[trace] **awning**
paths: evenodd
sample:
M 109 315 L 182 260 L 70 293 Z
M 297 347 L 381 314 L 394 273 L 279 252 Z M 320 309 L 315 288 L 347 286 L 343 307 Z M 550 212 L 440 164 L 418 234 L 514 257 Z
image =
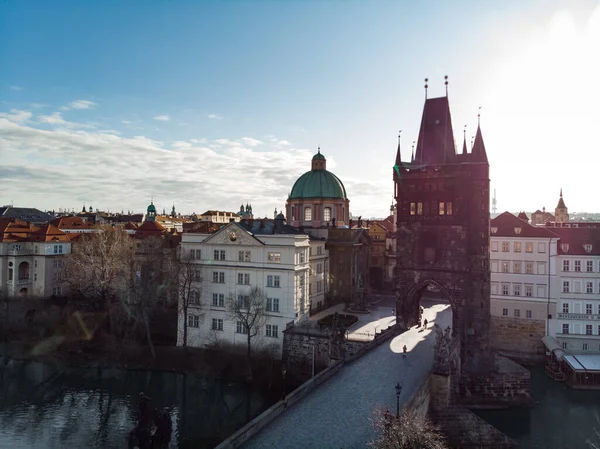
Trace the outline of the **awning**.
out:
M 553 353 L 557 360 L 562 360 L 564 356 L 564 352 L 561 346 L 555 338 L 551 336 L 546 336 L 542 338 L 542 341 L 548 350 L 549 352 Z

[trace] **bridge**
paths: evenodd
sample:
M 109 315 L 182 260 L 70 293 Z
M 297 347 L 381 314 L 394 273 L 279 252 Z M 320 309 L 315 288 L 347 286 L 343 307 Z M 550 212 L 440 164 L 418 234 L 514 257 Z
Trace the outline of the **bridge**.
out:
M 430 323 L 427 330 L 418 329 L 414 327 L 377 347 L 357 360 L 346 364 L 338 373 L 287 410 L 243 445 L 243 449 L 284 448 L 324 448 L 363 449 L 376 435 L 369 421 L 376 407 L 388 408 L 392 414 L 396 412 L 396 398 L 395 385 L 399 382 L 402 387 L 400 407 L 408 401 L 419 388 L 424 378 L 428 377 L 433 365 L 433 349 L 435 342 L 434 323 L 444 328 L 452 324 L 452 313 L 450 304 L 441 304 L 433 300 L 423 300 L 424 316 Z M 408 350 L 407 358 L 402 358 L 402 349 L 405 344 Z

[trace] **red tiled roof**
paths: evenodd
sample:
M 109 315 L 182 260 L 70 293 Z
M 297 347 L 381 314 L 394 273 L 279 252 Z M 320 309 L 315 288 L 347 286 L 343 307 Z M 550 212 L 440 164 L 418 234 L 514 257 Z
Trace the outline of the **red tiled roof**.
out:
M 490 236 L 513 237 L 530 237 L 547 238 L 556 237 L 558 236 L 546 228 L 533 226 L 509 212 L 505 212 L 490 221 L 491 228 L 497 228 L 496 233 L 492 232 Z M 520 227 L 520 232 L 515 231 Z
M 595 227 L 575 228 L 564 228 L 552 228 L 552 231 L 560 237 L 558 248 L 558 255 L 600 255 L 600 228 Z M 591 251 L 589 252 L 585 250 L 585 245 L 591 245 Z M 564 252 L 563 247 L 564 243 L 568 245 L 568 250 Z
M 55 226 L 51 224 L 47 224 L 38 228 L 31 232 L 29 240 L 39 242 L 70 242 L 70 240 L 66 233 L 62 231 Z
M 60 217 L 53 220 L 49 223 L 60 229 L 93 229 L 94 225 L 91 223 L 78 216 L 70 216 L 68 217 Z
M 144 221 L 137 229 L 135 233 L 135 237 L 142 239 L 151 236 L 161 236 L 167 232 L 166 228 L 158 222 L 154 221 Z

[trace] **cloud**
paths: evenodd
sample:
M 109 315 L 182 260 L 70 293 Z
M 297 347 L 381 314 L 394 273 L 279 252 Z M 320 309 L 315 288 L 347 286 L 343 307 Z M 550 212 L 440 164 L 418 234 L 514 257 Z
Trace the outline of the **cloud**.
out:
M 262 144 L 263 142 L 259 140 L 249 137 L 242 137 L 240 140 L 245 144 L 252 147 L 255 147 Z
M 97 103 L 87 100 L 77 100 L 70 103 L 66 106 L 61 107 L 61 110 L 78 109 L 88 109 L 93 108 L 97 106 Z
M 128 124 L 132 124 L 134 122 L 127 120 L 122 120 L 122 123 L 128 125 Z
M 222 120 L 224 117 L 220 115 L 215 113 L 212 113 L 208 115 L 209 120 L 210 119 L 217 120 Z
M 20 91 L 24 89 L 23 87 L 16 85 L 11 85 L 10 88 L 11 90 L 16 91 Z
M 11 109 L 10 113 L 0 113 L 0 118 L 4 118 L 12 122 L 19 123 L 24 123 L 28 121 L 32 117 L 32 113 L 28 111 L 19 110 L 15 109 Z
M 93 128 L 94 126 L 87 124 L 68 121 L 65 120 L 60 112 L 54 112 L 49 115 L 43 115 L 37 116 L 38 122 L 56 126 L 60 126 L 70 128 Z
M 276 147 L 279 148 L 287 147 L 293 145 L 288 141 L 284 139 L 279 139 L 275 136 L 271 135 L 264 136 L 266 140 Z
M 159 115 L 154 117 L 153 116 L 154 120 L 161 121 L 170 121 L 170 116 L 168 115 Z

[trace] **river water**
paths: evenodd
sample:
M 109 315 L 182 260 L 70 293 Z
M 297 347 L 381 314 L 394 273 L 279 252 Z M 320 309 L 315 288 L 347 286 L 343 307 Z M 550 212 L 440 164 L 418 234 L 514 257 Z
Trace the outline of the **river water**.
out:
M 173 434 L 170 448 L 208 449 L 214 446 L 269 406 L 265 397 L 240 385 L 205 379 L 196 376 L 153 371 L 132 371 L 113 369 L 58 369 L 51 365 L 35 362 L 24 362 L 0 358 L 0 449 L 109 448 L 127 448 L 126 436 L 136 420 L 136 403 L 139 392 L 144 391 L 151 399 L 151 407 L 160 408 L 168 407 L 172 416 Z
M 518 447 L 524 449 L 591 449 L 586 440 L 593 439 L 600 445 L 600 438 L 595 436 L 595 430 L 600 431 L 600 391 L 574 390 L 562 383 L 552 380 L 546 375 L 541 367 L 530 368 L 532 375 L 532 391 L 536 402 L 533 408 L 529 409 L 494 411 L 477 411 L 478 415 L 519 443 Z

